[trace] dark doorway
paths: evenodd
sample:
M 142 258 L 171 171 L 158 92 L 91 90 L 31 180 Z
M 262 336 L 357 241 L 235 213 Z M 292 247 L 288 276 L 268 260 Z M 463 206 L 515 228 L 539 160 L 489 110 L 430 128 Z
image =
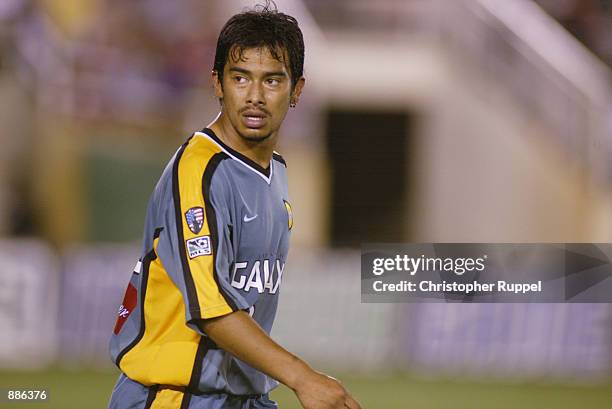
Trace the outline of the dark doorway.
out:
M 327 119 L 327 146 L 331 169 L 331 199 L 330 232 L 331 244 L 336 247 L 357 247 L 366 242 L 401 242 L 406 240 L 407 234 L 405 227 L 407 191 L 409 191 L 407 169 L 409 149 L 409 126 L 411 122 L 410 116 L 404 112 L 343 110 L 330 110 Z

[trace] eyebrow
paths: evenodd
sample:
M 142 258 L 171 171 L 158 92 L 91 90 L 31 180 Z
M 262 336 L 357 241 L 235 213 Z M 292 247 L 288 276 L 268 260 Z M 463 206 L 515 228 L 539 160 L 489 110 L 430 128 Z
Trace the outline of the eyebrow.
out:
M 280 76 L 287 77 L 287 73 L 283 71 L 271 71 L 269 72 L 265 72 L 265 76 Z M 237 72 L 245 74 L 252 74 L 252 72 L 248 70 L 241 68 L 237 67 L 228 68 L 230 72 Z

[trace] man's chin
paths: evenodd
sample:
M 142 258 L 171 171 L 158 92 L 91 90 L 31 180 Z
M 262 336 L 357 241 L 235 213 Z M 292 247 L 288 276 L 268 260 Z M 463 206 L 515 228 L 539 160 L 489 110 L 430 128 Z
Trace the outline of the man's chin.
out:
M 245 132 L 240 133 L 241 137 L 246 140 L 253 143 L 262 142 L 268 139 L 271 135 L 271 134 L 272 133 L 257 129 L 250 129 Z

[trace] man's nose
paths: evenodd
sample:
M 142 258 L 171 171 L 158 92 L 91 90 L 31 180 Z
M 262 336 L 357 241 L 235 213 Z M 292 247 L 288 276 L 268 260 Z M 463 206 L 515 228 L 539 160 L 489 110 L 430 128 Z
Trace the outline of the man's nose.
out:
M 253 82 L 251 86 L 249 87 L 249 91 L 247 97 L 247 102 L 256 105 L 265 105 L 265 99 L 264 92 L 262 84 L 257 82 Z

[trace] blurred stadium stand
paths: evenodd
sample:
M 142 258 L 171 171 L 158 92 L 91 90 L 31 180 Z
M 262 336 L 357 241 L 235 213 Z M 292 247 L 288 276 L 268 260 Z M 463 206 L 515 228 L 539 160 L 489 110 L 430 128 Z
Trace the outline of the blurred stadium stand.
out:
M 605 1 L 456 0 L 365 1 L 278 0 L 279 8 L 297 17 L 305 32 L 307 87 L 299 108 L 287 115 L 280 152 L 287 158 L 296 223 L 275 335 L 286 346 L 322 366 L 365 372 L 406 371 L 430 375 L 461 374 L 518 378 L 598 379 L 612 376 L 612 309 L 606 304 L 545 305 L 360 304 L 359 244 L 366 241 L 464 242 L 612 242 L 612 121 L 610 3 Z M 136 258 L 146 201 L 166 161 L 189 133 L 206 125 L 218 111 L 209 79 L 217 33 L 227 17 L 252 2 L 184 0 L 88 1 L 6 0 L 0 2 L 0 199 L 0 323 L 0 368 L 44 367 L 50 363 L 110 367 L 106 349 L 115 314 Z

